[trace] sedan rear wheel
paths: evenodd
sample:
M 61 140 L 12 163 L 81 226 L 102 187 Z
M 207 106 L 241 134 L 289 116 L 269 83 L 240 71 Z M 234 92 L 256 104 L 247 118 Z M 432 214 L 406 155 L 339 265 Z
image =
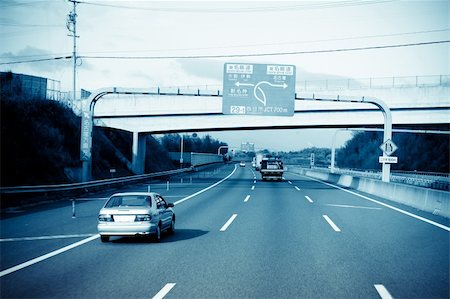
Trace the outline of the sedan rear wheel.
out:
M 173 217 L 171 221 L 171 226 L 170 226 L 168 231 L 170 235 L 171 234 L 174 234 L 175 230 L 175 220 Z
M 154 237 L 153 235 L 154 242 L 160 242 L 161 238 L 161 229 L 159 223 L 156 227 L 156 231 Z

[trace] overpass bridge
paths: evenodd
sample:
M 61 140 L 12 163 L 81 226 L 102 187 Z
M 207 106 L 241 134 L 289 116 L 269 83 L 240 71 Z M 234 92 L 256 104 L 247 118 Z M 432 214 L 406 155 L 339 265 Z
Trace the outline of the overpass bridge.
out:
M 93 125 L 113 128 L 133 132 L 133 160 L 138 173 L 142 170 L 136 165 L 142 162 L 143 140 L 144 134 L 178 132 L 193 132 L 227 130 L 280 129 L 293 128 L 318 128 L 381 127 L 384 123 L 384 116 L 374 104 L 366 103 L 365 99 L 375 97 L 386 103 L 392 114 L 392 125 L 397 126 L 448 126 L 450 122 L 450 76 L 439 76 L 439 82 L 419 84 L 419 77 L 415 77 L 415 84 L 404 84 L 396 85 L 394 77 L 391 86 L 381 87 L 371 81 L 369 86 L 362 86 L 355 88 L 347 80 L 347 87 L 341 86 L 336 89 L 334 85 L 326 83 L 325 88 L 312 88 L 308 85 L 297 90 L 294 117 L 274 116 L 226 115 L 222 114 L 222 90 L 202 89 L 189 87 L 181 88 L 150 88 L 133 92 L 118 88 L 109 88 L 110 92 L 97 100 L 92 108 Z M 88 111 L 92 98 L 82 101 L 83 111 Z M 336 99 L 334 102 L 316 101 L 320 98 Z M 338 100 L 346 98 L 344 102 Z
M 149 88 L 148 92 L 162 95 L 108 95 L 97 103 L 94 117 L 96 125 L 110 127 L 133 132 L 159 133 L 168 132 L 251 129 L 343 127 L 379 126 L 383 124 L 383 118 L 376 108 L 369 104 L 328 103 L 296 100 L 294 117 L 286 117 L 222 115 L 222 91 L 213 87 L 195 88 L 186 86 L 179 88 Z M 359 99 L 364 96 L 377 98 L 388 104 L 393 116 L 393 125 L 449 125 L 450 93 L 450 75 L 440 76 L 425 76 L 336 80 L 304 81 L 297 84 L 297 98 L 312 98 L 320 96 L 331 98 L 336 96 Z M 348 117 L 351 112 L 352 118 Z

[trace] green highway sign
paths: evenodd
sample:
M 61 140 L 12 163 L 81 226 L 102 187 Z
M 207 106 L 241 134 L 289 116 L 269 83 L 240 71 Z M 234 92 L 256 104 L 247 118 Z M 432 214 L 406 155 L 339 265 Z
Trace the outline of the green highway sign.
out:
M 294 65 L 264 64 L 234 63 L 225 63 L 224 67 L 223 88 L 223 97 L 222 114 L 255 115 L 290 116 L 294 115 L 295 97 L 295 89 L 296 69 Z

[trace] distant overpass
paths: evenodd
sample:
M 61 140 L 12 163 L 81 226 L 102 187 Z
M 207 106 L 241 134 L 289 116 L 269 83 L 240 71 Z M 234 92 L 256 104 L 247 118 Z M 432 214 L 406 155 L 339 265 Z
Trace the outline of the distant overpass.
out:
M 296 96 L 294 116 L 260 116 L 222 115 L 222 94 L 220 90 L 204 90 L 189 88 L 149 88 L 137 93 L 120 88 L 108 88 L 104 96 L 93 102 L 91 98 L 84 102 L 85 107 L 92 106 L 94 125 L 108 127 L 133 132 L 133 164 L 142 162 L 143 140 L 144 134 L 174 132 L 264 129 L 351 127 L 383 126 L 384 116 L 375 105 L 365 103 L 367 98 L 374 97 L 382 100 L 391 109 L 393 125 L 446 125 L 450 124 L 450 101 L 449 90 L 450 82 L 446 81 L 435 84 L 417 85 L 417 79 L 415 86 L 393 86 L 389 88 L 372 87 L 363 89 L 346 89 L 316 93 L 312 92 L 298 92 Z M 334 102 L 315 101 L 319 98 L 337 99 Z M 348 100 L 340 103 L 339 98 Z M 352 103 L 347 101 L 354 98 Z
M 155 96 L 122 96 L 110 95 L 99 101 L 95 109 L 95 125 L 115 128 L 128 131 L 152 133 L 202 131 L 253 129 L 297 128 L 322 128 L 345 127 L 378 126 L 383 125 L 383 117 L 373 105 L 367 104 L 328 103 L 297 100 L 295 104 L 295 115 L 291 117 L 222 115 L 221 90 L 198 90 L 185 88 L 160 90 L 161 93 L 181 94 L 172 96 L 167 95 Z M 303 92 L 298 92 L 297 97 L 306 97 L 323 96 L 334 97 L 338 96 L 360 99 L 364 96 L 377 98 L 383 101 L 390 107 L 393 117 L 393 125 L 445 125 L 450 123 L 450 81 L 447 85 L 416 87 L 357 89 L 359 90 L 323 90 Z M 199 92 L 204 95 L 220 95 L 216 97 L 193 96 Z

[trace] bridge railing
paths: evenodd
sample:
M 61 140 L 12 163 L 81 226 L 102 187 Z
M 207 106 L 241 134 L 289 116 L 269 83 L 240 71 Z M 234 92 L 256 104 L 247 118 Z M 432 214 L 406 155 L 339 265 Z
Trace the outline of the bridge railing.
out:
M 450 75 L 434 75 L 432 76 L 414 76 L 392 77 L 381 77 L 369 78 L 347 79 L 323 80 L 305 80 L 297 83 L 297 90 L 302 91 L 334 90 L 372 89 L 402 88 L 423 87 L 450 86 Z

